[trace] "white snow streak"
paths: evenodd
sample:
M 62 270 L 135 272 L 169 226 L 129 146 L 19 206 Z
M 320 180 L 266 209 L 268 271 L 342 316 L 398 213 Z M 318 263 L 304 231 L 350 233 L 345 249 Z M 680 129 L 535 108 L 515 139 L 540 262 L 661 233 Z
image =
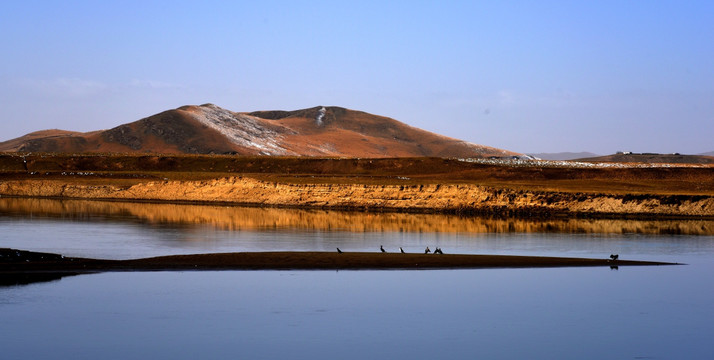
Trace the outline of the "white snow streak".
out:
M 319 110 L 319 113 L 315 120 L 316 120 L 316 122 L 317 126 L 321 126 L 323 123 L 323 121 L 322 121 L 326 113 L 326 109 L 325 107 L 321 107 Z
M 258 150 L 262 155 L 284 155 L 293 154 L 280 145 L 282 137 L 275 131 L 261 125 L 254 117 L 247 115 L 234 113 L 214 105 L 204 105 L 196 108 L 201 112 L 191 112 L 195 119 L 204 124 L 219 132 L 238 145 Z

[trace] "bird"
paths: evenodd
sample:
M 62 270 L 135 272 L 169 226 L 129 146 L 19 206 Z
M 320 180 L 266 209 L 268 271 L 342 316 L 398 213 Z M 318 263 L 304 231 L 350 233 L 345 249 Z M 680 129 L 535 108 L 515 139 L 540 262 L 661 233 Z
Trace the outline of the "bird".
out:
M 443 254 L 442 250 L 438 247 L 434 250 L 434 254 Z
M 610 257 L 611 260 L 617 260 L 619 256 L 619 254 L 611 254 Z
M 336 248 L 338 253 L 341 253 L 339 254 L 344 253 L 338 248 Z
M 401 253 L 405 253 L 405 252 L 402 248 L 401 246 L 400 248 L 399 248 Z
M 380 245 L 380 248 L 381 252 L 385 253 L 386 252 L 382 245 Z
M 431 251 L 428 246 L 427 246 L 425 250 L 425 254 L 427 254 L 431 252 Z

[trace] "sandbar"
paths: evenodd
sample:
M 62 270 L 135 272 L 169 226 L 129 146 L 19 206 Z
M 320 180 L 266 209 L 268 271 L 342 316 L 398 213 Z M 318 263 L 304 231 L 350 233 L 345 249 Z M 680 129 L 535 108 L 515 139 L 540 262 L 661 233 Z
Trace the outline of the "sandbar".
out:
M 58 254 L 35 252 L 13 249 L 0 249 L 0 274 L 10 274 L 38 272 L 84 273 L 114 271 L 175 271 L 198 270 L 322 270 L 421 269 L 530 268 L 604 266 L 611 267 L 653 265 L 676 265 L 676 263 L 630 260 L 612 260 L 608 258 L 582 258 L 504 255 L 388 253 L 366 252 L 326 252 L 304 251 L 256 252 L 212 253 L 208 254 L 174 255 L 125 260 L 113 260 L 66 257 Z

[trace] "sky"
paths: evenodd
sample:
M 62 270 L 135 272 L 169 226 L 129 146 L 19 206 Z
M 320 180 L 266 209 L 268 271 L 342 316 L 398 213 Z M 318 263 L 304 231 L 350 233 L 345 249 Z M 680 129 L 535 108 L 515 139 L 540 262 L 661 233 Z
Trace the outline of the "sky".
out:
M 714 149 L 714 1 L 364 1 L 11 1 L 0 3 L 0 142 L 42 129 L 85 131 L 107 129 L 188 104 L 212 103 L 233 111 L 292 110 L 321 106 L 339 106 L 393 118 L 413 126 L 471 142 L 524 153 L 580 151 L 608 154 L 620 151 L 698 154 Z

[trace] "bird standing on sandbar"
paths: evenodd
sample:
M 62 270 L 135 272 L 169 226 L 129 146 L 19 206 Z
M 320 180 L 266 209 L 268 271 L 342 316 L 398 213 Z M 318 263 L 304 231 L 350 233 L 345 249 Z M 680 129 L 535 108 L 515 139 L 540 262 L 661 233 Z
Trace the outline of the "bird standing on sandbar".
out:
M 344 253 L 338 248 L 336 248 L 338 253 L 341 253 L 339 254 Z
M 399 248 L 401 253 L 405 253 L 405 252 L 402 248 L 401 246 L 400 248 Z
M 381 252 L 385 253 L 386 252 L 382 245 L 380 245 L 380 248 Z
M 619 258 L 619 254 L 611 254 L 610 256 L 611 260 L 617 260 Z
M 427 246 L 425 250 L 425 254 L 427 254 L 431 252 L 431 251 L 428 246 Z

